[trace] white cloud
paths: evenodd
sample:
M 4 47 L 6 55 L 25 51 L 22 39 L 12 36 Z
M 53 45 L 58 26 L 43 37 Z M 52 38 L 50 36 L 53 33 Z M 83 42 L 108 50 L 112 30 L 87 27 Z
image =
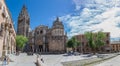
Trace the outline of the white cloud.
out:
M 77 15 L 70 15 L 62 16 L 61 19 L 65 22 L 66 22 L 67 27 L 71 30 L 69 31 L 68 34 L 69 37 L 77 34 L 84 33 L 86 31 L 98 31 L 103 30 L 105 32 L 110 32 L 111 34 L 111 38 L 116 38 L 120 37 L 120 11 L 120 0 L 73 0 L 73 2 L 74 2 L 76 6 L 75 13 L 80 12 L 79 13 L 81 14 Z M 77 9 L 77 12 L 76 11 Z

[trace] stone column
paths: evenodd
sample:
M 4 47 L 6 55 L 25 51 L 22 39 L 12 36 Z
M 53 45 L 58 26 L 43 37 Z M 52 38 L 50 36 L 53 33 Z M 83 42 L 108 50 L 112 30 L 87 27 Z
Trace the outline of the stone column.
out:
M 5 36 L 6 34 L 5 43 L 6 49 L 5 47 L 6 56 L 7 56 L 9 48 L 10 37 L 9 39 L 10 35 L 9 37 L 9 23 L 7 21 L 6 26 L 6 32 Z
M 43 45 L 43 52 L 47 52 L 45 50 L 45 42 Z
M 13 52 L 13 39 L 11 39 L 11 48 L 10 49 L 12 55 Z
M 3 38 L 3 43 L 2 52 L 1 56 L 2 54 L 1 59 L 3 57 L 5 53 L 4 48 L 5 50 L 5 44 L 4 46 L 5 42 L 5 23 L 3 23 L 5 22 L 1 23 L 2 34 Z
M 8 28 L 9 23 L 7 22 L 5 22 L 4 25 L 6 27 L 2 28 L 4 29 L 4 34 L 3 45 L 3 49 L 2 56 L 8 55 L 7 54 L 7 46 L 8 34 L 8 30 L 9 26 Z
M 17 53 L 16 52 L 16 44 L 17 43 L 13 42 L 13 52 Z
M 8 42 L 8 54 L 12 53 L 11 52 L 10 48 L 11 50 L 11 32 L 9 32 L 9 34 L 8 39 L 9 37 Z
M 8 54 L 11 54 L 13 52 L 11 51 L 12 45 L 12 32 L 13 34 L 12 26 L 10 24 L 9 31 L 9 36 L 8 49 Z
M 43 52 L 45 52 L 45 34 L 43 37 Z

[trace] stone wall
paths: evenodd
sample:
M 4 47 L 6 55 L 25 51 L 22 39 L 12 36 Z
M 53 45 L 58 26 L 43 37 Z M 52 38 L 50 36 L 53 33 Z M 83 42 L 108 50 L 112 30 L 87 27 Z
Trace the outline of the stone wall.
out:
M 15 40 L 16 34 L 13 24 L 10 13 L 5 3 L 5 0 L 0 0 L 0 56 L 6 54 L 8 54 L 9 52 L 9 54 L 16 51 L 16 41 Z

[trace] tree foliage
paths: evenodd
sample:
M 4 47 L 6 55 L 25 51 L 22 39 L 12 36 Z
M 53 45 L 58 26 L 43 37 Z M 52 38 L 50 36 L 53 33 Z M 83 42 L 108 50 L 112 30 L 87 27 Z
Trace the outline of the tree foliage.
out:
M 67 47 L 72 48 L 73 47 L 73 43 L 71 39 L 69 41 L 68 39 L 67 46 Z
M 67 47 L 71 48 L 75 48 L 80 45 L 80 42 L 75 39 L 77 38 L 73 37 L 72 38 L 68 40 L 67 45 Z
M 17 35 L 16 38 L 16 44 L 19 49 L 23 49 L 26 43 L 27 41 L 28 43 L 28 38 L 24 36 L 20 35 Z
M 85 32 L 85 36 L 88 42 L 89 46 L 92 50 L 95 50 L 102 46 L 104 46 L 105 42 L 104 44 L 105 33 L 104 33 L 100 31 L 98 33 L 94 34 L 91 32 Z
M 87 32 L 86 31 L 85 36 L 88 42 L 90 48 L 95 49 L 96 47 L 95 41 L 94 40 L 94 36 L 92 32 Z
M 105 38 L 105 34 L 104 33 L 99 31 L 97 34 L 96 40 L 97 48 L 98 48 L 105 45 L 104 38 Z

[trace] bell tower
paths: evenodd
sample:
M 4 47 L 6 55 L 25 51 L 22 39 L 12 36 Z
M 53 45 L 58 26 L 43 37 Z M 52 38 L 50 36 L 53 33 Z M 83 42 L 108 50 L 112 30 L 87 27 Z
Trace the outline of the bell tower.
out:
M 18 22 L 17 29 L 17 33 L 18 35 L 22 35 L 28 37 L 29 35 L 30 22 L 30 18 L 26 7 L 27 6 L 23 5 L 22 9 L 18 17 Z

